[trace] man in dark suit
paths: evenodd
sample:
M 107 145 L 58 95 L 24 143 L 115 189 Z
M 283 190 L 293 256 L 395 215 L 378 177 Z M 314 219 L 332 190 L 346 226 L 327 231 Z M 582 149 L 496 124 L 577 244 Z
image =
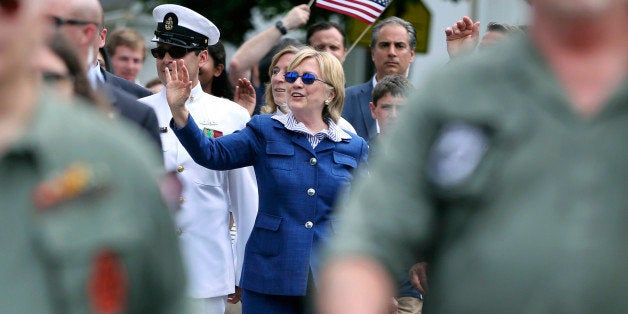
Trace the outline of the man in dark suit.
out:
M 104 46 L 105 39 L 107 32 L 103 24 L 104 16 L 102 6 L 98 0 L 71 1 L 59 0 L 52 0 L 47 3 L 47 13 L 54 19 L 58 31 L 66 37 L 74 46 L 80 60 L 85 60 L 84 65 L 92 87 L 104 93 L 109 101 L 121 117 L 139 126 L 160 148 L 161 146 L 158 123 L 154 110 L 136 99 L 152 94 L 142 87 L 118 77 L 102 69 L 97 61 L 97 54 L 100 47 Z
M 101 90 L 105 95 L 111 104 L 117 111 L 120 116 L 136 124 L 144 130 L 145 130 L 148 136 L 161 148 L 161 142 L 157 117 L 153 109 L 140 102 L 131 94 L 105 81 L 101 86 Z
M 364 83 L 347 88 L 342 115 L 355 129 L 358 135 L 364 138 L 367 142 L 378 134 L 378 127 L 376 122 L 373 118 L 369 107 L 372 97 L 373 88 L 380 79 L 389 74 L 398 74 L 407 76 L 408 69 L 415 56 L 414 50 L 416 46 L 416 31 L 412 24 L 398 17 L 389 17 L 377 23 L 373 28 L 371 42 L 371 57 L 377 72 L 373 78 Z
M 100 70 L 103 75 L 104 79 L 106 83 L 114 86 L 125 91 L 130 94 L 136 99 L 143 98 L 152 95 L 151 91 L 137 84 L 127 80 L 115 75 L 101 67 Z

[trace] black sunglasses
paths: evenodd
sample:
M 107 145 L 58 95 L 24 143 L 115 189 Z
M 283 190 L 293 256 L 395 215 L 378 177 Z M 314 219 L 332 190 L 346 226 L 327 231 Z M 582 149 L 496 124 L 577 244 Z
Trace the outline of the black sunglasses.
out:
M 51 16 L 52 19 L 56 27 L 60 27 L 64 25 L 90 25 L 100 26 L 100 24 L 95 22 L 82 20 L 70 19 L 66 19 L 59 17 L 55 16 Z
M 322 80 L 317 78 L 314 74 L 307 72 L 306 72 L 301 75 L 294 71 L 284 74 L 284 76 L 285 80 L 289 83 L 294 83 L 300 76 L 302 81 L 302 82 L 307 85 L 312 85 L 315 81 L 319 81 L 333 87 L 331 84 Z
M 170 46 L 168 49 L 161 47 L 152 48 L 151 51 L 152 56 L 158 59 L 162 59 L 164 58 L 166 53 L 168 53 L 172 58 L 177 59 L 184 57 L 186 54 L 192 51 L 199 50 L 196 48 L 185 48 L 177 46 Z

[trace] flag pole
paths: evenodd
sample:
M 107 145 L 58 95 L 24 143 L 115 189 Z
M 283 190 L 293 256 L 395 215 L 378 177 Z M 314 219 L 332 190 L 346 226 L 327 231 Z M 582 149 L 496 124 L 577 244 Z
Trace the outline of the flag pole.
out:
M 344 55 L 346 56 L 350 55 L 349 54 L 357 44 L 371 28 L 375 22 L 381 15 L 377 17 L 377 18 L 373 23 L 369 24 L 367 28 L 361 33 L 357 40 L 354 41 L 354 42 L 349 49 L 348 49 L 346 54 Z M 387 6 L 386 9 L 388 8 L 393 1 L 390 1 Z
M 312 5 L 315 1 L 316 0 L 310 0 L 308 6 L 311 7 Z
M 367 28 L 364 29 L 364 30 L 347 51 L 345 55 L 349 55 L 349 54 L 357 44 L 371 28 L 373 24 L 369 24 Z

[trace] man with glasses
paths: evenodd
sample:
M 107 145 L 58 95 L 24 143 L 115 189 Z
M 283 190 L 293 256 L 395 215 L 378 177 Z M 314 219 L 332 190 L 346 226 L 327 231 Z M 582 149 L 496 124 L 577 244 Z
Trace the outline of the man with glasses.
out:
M 52 88 L 44 88 L 35 60 L 48 40 L 45 30 L 49 27 L 41 9 L 43 0 L 0 0 L 0 96 L 0 213 L 0 292 L 0 313 L 188 313 L 182 306 L 185 301 L 182 291 L 184 286 L 183 267 L 169 212 L 161 197 L 157 182 L 159 159 L 149 153 L 150 147 L 139 139 L 129 126 L 119 121 L 112 121 L 86 104 L 62 97 Z
M 104 15 L 102 7 L 98 0 L 50 0 L 45 2 L 46 12 L 57 31 L 66 37 L 76 50 L 77 54 L 83 65 L 92 86 L 96 90 L 102 91 L 112 105 L 121 116 L 142 128 L 159 148 L 161 145 L 156 116 L 152 109 L 137 101 L 138 98 L 150 95 L 149 91 L 138 85 L 118 77 L 102 69 L 97 60 L 98 49 L 104 46 L 107 30 L 104 26 Z
M 184 188 L 180 199 L 181 207 L 175 217 L 184 260 L 188 273 L 188 286 L 187 293 L 202 313 L 224 313 L 227 302 L 235 303 L 239 302 L 239 281 L 244 253 L 244 246 L 251 232 L 257 211 L 258 199 L 255 177 L 251 167 L 222 171 L 210 170 L 195 163 L 176 137 L 169 125 L 172 116 L 168 101 L 176 96 L 166 80 L 167 71 L 177 75 L 175 62 L 184 63 L 188 71 L 191 84 L 191 92 L 186 104 L 206 137 L 216 138 L 244 128 L 249 119 L 248 111 L 234 102 L 205 93 L 198 79 L 199 68 L 209 61 L 207 47 L 218 42 L 220 34 L 216 26 L 202 15 L 182 6 L 168 4 L 155 7 L 153 14 L 157 27 L 152 41 L 158 43 L 150 51 L 156 62 L 158 76 L 166 88 L 154 95 L 140 99 L 154 109 L 158 117 L 163 145 L 165 169 L 176 173 Z M 237 230 L 235 262 L 230 235 L 230 210 L 233 214 Z

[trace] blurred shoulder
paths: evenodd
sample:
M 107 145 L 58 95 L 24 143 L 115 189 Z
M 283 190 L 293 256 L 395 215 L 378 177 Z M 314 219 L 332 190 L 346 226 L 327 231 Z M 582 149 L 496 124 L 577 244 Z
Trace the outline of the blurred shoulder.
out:
M 42 97 L 40 103 L 38 125 L 33 128 L 36 137 L 43 143 L 50 143 L 59 156 L 66 155 L 70 157 L 96 161 L 104 161 L 114 163 L 122 168 L 134 168 L 145 169 L 152 172 L 154 167 L 159 167 L 160 163 L 154 143 L 138 128 L 121 119 L 111 119 L 105 113 L 98 111 L 90 104 L 78 100 L 74 103 L 69 103 L 54 97 Z

